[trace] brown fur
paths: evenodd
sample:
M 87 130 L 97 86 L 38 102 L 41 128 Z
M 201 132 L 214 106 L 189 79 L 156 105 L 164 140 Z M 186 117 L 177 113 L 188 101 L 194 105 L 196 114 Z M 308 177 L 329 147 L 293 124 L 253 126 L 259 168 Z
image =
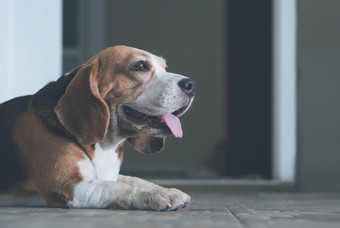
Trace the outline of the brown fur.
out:
M 80 69 L 67 88 L 65 93 L 61 98 L 56 106 L 55 111 L 62 125 L 72 134 L 79 138 L 80 143 L 83 145 L 90 145 L 102 140 L 106 134 L 107 128 L 108 128 L 110 115 L 108 107 L 100 95 L 98 89 L 98 71 L 99 65 L 98 60 L 90 64 L 87 64 Z
M 28 110 L 16 124 L 13 130 L 13 137 L 17 143 L 17 146 L 25 162 L 26 168 L 28 171 L 28 180 L 21 186 L 32 188 L 27 190 L 32 190 L 38 192 L 46 201 L 51 206 L 55 206 L 66 205 L 67 201 L 72 200 L 73 186 L 81 181 L 82 177 L 77 166 L 77 162 L 85 158 L 85 155 L 76 143 L 69 139 L 52 134 L 35 114 L 32 110 Z
M 123 162 L 124 152 L 124 144 L 126 140 L 125 140 L 121 142 L 116 149 L 116 151 L 118 154 L 119 159 L 121 163 Z
M 100 94 L 110 107 L 113 107 L 118 104 L 122 104 L 130 102 L 136 98 L 144 91 L 146 83 L 152 79 L 153 74 L 149 72 L 148 73 L 144 73 L 143 77 L 139 77 L 132 73 L 127 70 L 134 63 L 136 55 L 142 56 L 146 54 L 137 50 L 131 50 L 131 48 L 123 46 L 116 46 L 105 49 L 99 55 L 95 56 L 87 62 L 90 63 L 98 59 L 100 67 L 99 73 L 101 76 L 100 80 L 98 83 L 98 88 Z

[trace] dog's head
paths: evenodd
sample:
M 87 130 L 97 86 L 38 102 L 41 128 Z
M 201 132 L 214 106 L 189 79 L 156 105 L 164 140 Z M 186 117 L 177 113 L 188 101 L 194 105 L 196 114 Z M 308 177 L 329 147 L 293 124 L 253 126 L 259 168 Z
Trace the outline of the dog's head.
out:
M 187 77 L 167 72 L 167 66 L 164 59 L 147 52 L 126 46 L 115 46 L 104 50 L 96 55 L 80 67 L 55 108 L 56 113 L 61 124 L 83 144 L 88 145 L 102 141 L 107 134 L 113 137 L 128 138 L 129 143 L 141 152 L 152 153 L 160 151 L 164 146 L 165 137 L 172 134 L 177 137 L 182 137 L 181 123 L 178 117 L 185 113 L 189 108 L 193 100 L 195 91 L 195 82 Z

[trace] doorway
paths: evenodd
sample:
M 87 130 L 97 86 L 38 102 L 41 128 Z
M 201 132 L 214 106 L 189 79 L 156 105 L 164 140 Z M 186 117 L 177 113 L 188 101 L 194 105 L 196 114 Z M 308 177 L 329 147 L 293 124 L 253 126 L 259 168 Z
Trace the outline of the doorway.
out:
M 193 0 L 185 1 L 176 0 L 172 1 L 162 0 L 156 2 L 151 0 L 139 1 L 116 1 L 100 0 L 100 9 L 89 6 L 91 1 L 64 0 L 64 26 L 77 26 L 73 29 L 64 30 L 64 46 L 68 36 L 74 40 L 68 40 L 69 46 L 64 48 L 64 70 L 67 71 L 80 64 L 103 47 L 122 44 L 141 48 L 166 58 L 169 66 L 169 71 L 187 75 L 197 80 L 197 95 L 192 110 L 182 118 L 185 137 L 181 140 L 168 138 L 166 149 L 161 153 L 154 156 L 143 155 L 127 147 L 122 172 L 126 174 L 142 177 L 191 178 L 240 178 L 263 179 L 271 178 L 271 18 L 271 0 L 256 1 L 246 0 L 218 0 L 210 2 Z M 87 36 L 82 34 L 94 34 L 90 30 L 94 29 L 98 32 L 100 26 L 101 38 Z M 93 20 L 98 22 L 94 27 Z

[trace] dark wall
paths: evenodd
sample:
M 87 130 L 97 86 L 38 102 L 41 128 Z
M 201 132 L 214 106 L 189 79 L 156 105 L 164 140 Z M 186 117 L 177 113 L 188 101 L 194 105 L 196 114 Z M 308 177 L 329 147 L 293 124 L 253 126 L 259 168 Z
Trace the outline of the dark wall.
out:
M 307 191 L 340 191 L 340 183 L 339 179 L 340 169 L 340 60 L 340 1 L 336 0 L 298 0 L 298 92 L 298 120 L 299 124 L 298 141 L 298 186 L 300 190 Z
M 222 137 L 224 129 L 223 123 L 225 114 L 223 110 L 224 103 L 225 57 L 225 22 L 224 17 L 225 13 L 224 0 L 205 1 L 193 0 L 121 0 L 117 1 L 107 1 L 107 46 L 125 44 L 149 51 L 162 56 L 167 60 L 169 71 L 192 77 L 197 83 L 196 97 L 191 110 L 181 118 L 184 132 L 184 139 L 176 139 L 169 137 L 165 150 L 154 156 L 149 156 L 133 151 L 127 151 L 122 170 L 134 170 L 138 173 L 148 170 L 155 173 L 164 172 L 168 173 L 177 172 L 189 172 L 191 176 L 196 176 L 203 169 L 204 164 L 209 157 L 213 156 L 216 145 Z

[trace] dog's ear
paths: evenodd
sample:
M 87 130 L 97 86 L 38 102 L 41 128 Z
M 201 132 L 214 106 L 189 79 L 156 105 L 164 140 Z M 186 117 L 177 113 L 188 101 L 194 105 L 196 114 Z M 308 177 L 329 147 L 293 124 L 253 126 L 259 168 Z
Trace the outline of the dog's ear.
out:
M 95 59 L 92 61 L 82 66 L 69 84 L 64 94 L 60 99 L 55 107 L 55 111 L 61 124 L 84 145 L 90 145 L 100 141 L 105 137 L 109 123 L 110 114 L 108 106 L 99 93 L 98 84 L 100 79 L 99 70 L 99 59 Z
M 164 148 L 165 144 L 165 138 L 155 137 L 143 134 L 139 134 L 139 135 L 133 137 L 129 137 L 128 140 L 129 143 L 137 150 L 143 153 L 147 153 L 149 154 L 153 153 L 157 153 L 161 151 Z

